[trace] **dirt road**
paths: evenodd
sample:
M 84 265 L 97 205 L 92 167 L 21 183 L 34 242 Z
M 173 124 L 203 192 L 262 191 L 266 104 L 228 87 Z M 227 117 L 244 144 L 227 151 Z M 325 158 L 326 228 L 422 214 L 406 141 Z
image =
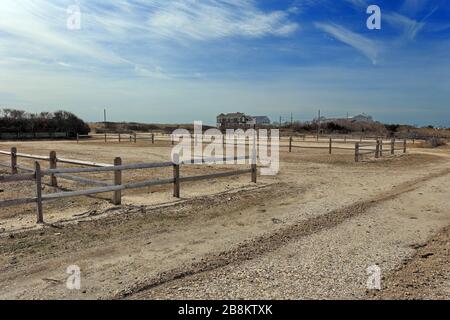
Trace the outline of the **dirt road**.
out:
M 87 210 L 89 203 L 79 206 L 76 202 L 69 216 L 58 220 L 58 206 L 50 208 L 56 224 L 40 229 L 33 228 L 13 233 L 4 232 L 0 239 L 0 298 L 63 299 L 138 298 L 267 298 L 286 299 L 313 298 L 362 298 L 373 297 L 366 289 L 366 268 L 377 263 L 388 286 L 397 277 L 395 272 L 414 256 L 417 250 L 449 224 L 450 162 L 448 149 L 419 154 L 414 154 L 354 164 L 351 154 L 325 155 L 317 151 L 283 153 L 281 173 L 275 177 L 263 177 L 256 186 L 245 181 L 219 180 L 187 190 L 189 196 L 179 202 L 159 200 L 153 203 L 148 198 L 158 197 L 159 192 L 128 195 L 134 200 L 140 197 L 146 200 L 136 205 L 131 201 L 120 207 L 113 207 L 97 199 L 91 200 L 99 203 L 95 211 Z M 71 265 L 81 266 L 82 291 L 71 291 L 66 288 L 66 268 Z M 448 282 L 436 282 L 432 284 L 442 293 L 439 297 L 448 298 Z M 449 261 L 448 251 L 439 250 L 442 261 Z M 32 149 L 32 144 L 22 147 Z M 436 267 L 444 274 L 443 267 Z

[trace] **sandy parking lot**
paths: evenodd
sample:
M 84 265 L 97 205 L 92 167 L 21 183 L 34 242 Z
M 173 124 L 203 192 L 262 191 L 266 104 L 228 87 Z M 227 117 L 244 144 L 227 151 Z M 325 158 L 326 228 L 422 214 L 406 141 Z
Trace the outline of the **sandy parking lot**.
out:
M 353 151 L 338 150 L 331 156 L 326 150 L 298 149 L 291 153 L 281 151 L 281 170 L 278 176 L 259 178 L 258 185 L 251 184 L 249 175 L 183 184 L 181 200 L 172 199 L 171 186 L 125 192 L 123 206 L 114 207 L 109 201 L 111 195 L 68 199 L 45 204 L 46 227 L 35 227 L 35 208 L 31 206 L 1 209 L 0 216 L 0 298 L 62 299 L 115 298 L 150 299 L 171 298 L 273 298 L 277 299 L 328 298 L 380 298 L 399 297 L 398 291 L 408 289 L 408 265 L 413 262 L 421 275 L 433 269 L 432 278 L 423 281 L 419 289 L 413 286 L 408 296 L 450 298 L 448 276 L 448 242 L 433 250 L 441 263 L 424 266 L 414 261 L 418 250 L 440 235 L 450 223 L 450 183 L 450 150 L 446 148 L 433 149 L 411 149 L 407 154 L 355 163 Z M 20 152 L 46 155 L 52 150 L 65 157 L 109 163 L 119 155 L 125 163 L 168 161 L 171 147 L 165 143 L 150 144 L 146 142 L 105 144 L 97 142 L 1 142 L 0 150 L 8 150 L 15 145 Z M 383 272 L 385 295 L 366 291 L 366 267 L 378 264 Z M 22 182 L 1 186 L 0 200 L 13 198 L 18 194 L 33 195 L 33 183 Z M 71 291 L 66 288 L 66 267 L 77 264 L 82 269 L 82 291 Z M 124 176 L 125 181 L 138 181 L 142 179 L 170 177 L 170 170 L 128 171 Z M 226 170 L 228 166 L 193 166 L 183 169 L 183 174 L 190 175 Z M 60 180 L 62 188 L 78 190 L 81 186 L 71 182 Z M 112 179 L 106 174 L 95 177 L 104 180 Z M 47 185 L 43 192 L 56 192 Z

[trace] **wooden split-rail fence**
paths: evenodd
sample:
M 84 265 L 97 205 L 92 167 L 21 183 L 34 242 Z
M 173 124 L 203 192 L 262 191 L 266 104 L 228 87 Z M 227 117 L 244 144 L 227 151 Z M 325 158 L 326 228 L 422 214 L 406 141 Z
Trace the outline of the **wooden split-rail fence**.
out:
M 398 141 L 394 138 L 390 139 L 392 140 L 386 142 L 382 139 L 377 139 L 375 143 L 355 143 L 355 162 L 359 162 L 363 156 L 368 155 L 372 155 L 376 158 L 381 158 L 386 154 L 395 155 L 395 151 L 401 151 L 406 154 L 407 150 L 407 140 L 405 139 L 402 141 Z
M 180 198 L 181 183 L 241 175 L 250 174 L 252 183 L 257 183 L 257 168 L 256 161 L 251 161 L 250 168 L 198 176 L 181 177 L 181 166 L 199 162 L 180 162 L 176 160 L 172 162 L 128 164 L 122 164 L 122 158 L 115 158 L 112 165 L 93 162 L 58 158 L 53 150 L 48 157 L 19 153 L 16 148 L 12 148 L 10 152 L 0 151 L 0 155 L 9 155 L 11 160 L 9 165 L 0 164 L 4 167 L 10 167 L 12 175 L 0 176 L 0 184 L 5 183 L 24 181 L 34 181 L 36 186 L 36 197 L 31 197 L 0 201 L 0 208 L 35 203 L 37 207 L 37 224 L 44 223 L 43 206 L 44 202 L 63 198 L 93 195 L 102 193 L 113 192 L 112 203 L 116 205 L 122 204 L 122 191 L 147 187 L 173 184 L 173 197 Z M 128 170 L 151 169 L 173 167 L 173 177 L 165 179 L 147 180 L 142 182 L 122 183 L 122 172 Z M 89 185 L 93 185 L 97 188 L 78 191 L 67 191 L 49 194 L 42 194 L 43 177 L 50 177 L 51 186 L 58 187 L 57 177 Z M 114 178 L 112 183 L 85 178 L 73 175 L 81 173 L 99 173 L 101 172 L 114 172 Z M 251 157 L 239 157 L 227 158 L 201 159 L 201 163 L 213 164 L 220 160 L 228 163 L 228 161 L 249 160 Z M 36 160 L 33 169 L 18 165 L 17 158 L 23 158 Z M 62 163 L 83 166 L 80 168 L 57 168 L 57 163 Z M 49 161 L 49 169 L 44 169 L 39 161 Z M 18 174 L 19 170 L 27 172 L 26 174 Z

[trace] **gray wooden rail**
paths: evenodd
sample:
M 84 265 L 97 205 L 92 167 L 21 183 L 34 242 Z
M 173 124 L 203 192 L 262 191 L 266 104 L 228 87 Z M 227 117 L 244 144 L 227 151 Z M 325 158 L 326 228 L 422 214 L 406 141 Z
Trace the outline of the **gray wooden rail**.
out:
M 7 176 L 0 176 L 0 184 L 4 183 L 24 181 L 34 181 L 36 185 L 36 196 L 34 197 L 0 201 L 0 208 L 35 203 L 37 207 L 37 224 L 44 223 L 43 206 L 43 202 L 64 198 L 73 197 L 85 196 L 109 192 L 113 192 L 112 201 L 114 205 L 120 205 L 122 201 L 122 191 L 132 189 L 137 189 L 146 187 L 173 184 L 173 196 L 180 199 L 181 182 L 196 181 L 247 174 L 251 173 L 251 179 L 253 183 L 257 183 L 257 167 L 256 163 L 252 163 L 250 169 L 243 169 L 225 172 L 196 176 L 180 177 L 180 166 L 189 164 L 177 161 L 173 162 L 131 164 L 123 165 L 121 158 L 115 158 L 114 165 L 102 166 L 95 166 L 79 168 L 55 168 L 55 163 L 56 153 L 52 152 L 53 157 L 48 158 L 39 156 L 37 157 L 52 161 L 49 169 L 42 169 L 40 163 L 36 160 L 33 174 L 17 174 L 17 172 Z M 59 177 L 84 183 L 102 186 L 86 190 L 74 191 L 68 191 L 42 195 L 42 178 L 46 176 L 53 177 Z M 148 180 L 139 182 L 123 184 L 122 180 L 122 172 L 126 170 L 132 170 L 156 168 L 162 168 L 164 167 L 173 167 L 173 177 L 166 179 Z M 80 173 L 98 173 L 100 172 L 114 172 L 114 181 L 110 184 L 103 182 L 70 175 Z M 232 160 L 249 159 L 249 157 L 240 157 L 226 158 L 219 159 L 205 159 L 201 161 L 206 163 Z M 80 163 L 76 160 L 71 160 L 70 163 Z M 7 154 L 6 151 L 1 154 Z M 13 168 L 17 169 L 18 165 Z

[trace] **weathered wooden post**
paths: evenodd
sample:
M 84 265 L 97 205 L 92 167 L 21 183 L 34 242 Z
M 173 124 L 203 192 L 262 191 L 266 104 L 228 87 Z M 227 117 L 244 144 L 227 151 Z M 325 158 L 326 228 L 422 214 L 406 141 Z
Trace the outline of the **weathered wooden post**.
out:
M 383 157 L 383 146 L 384 142 L 382 137 L 380 140 L 380 148 L 379 153 L 380 157 Z
M 105 132 L 104 139 L 105 143 L 107 143 L 107 135 Z
M 79 143 L 79 134 L 77 132 L 77 143 Z
M 152 137 L 152 144 L 155 144 L 155 135 L 153 132 Z
M 359 143 L 356 143 L 355 146 L 355 162 L 359 162 Z
M 52 169 L 56 169 L 57 167 L 57 156 L 55 151 L 51 151 L 49 157 L 49 168 Z M 51 174 L 51 186 L 54 187 L 58 187 L 57 179 L 55 175 L 53 174 Z
M 180 198 L 180 161 L 179 154 L 174 154 L 173 175 L 174 181 L 174 185 L 173 196 L 176 198 Z
M 347 136 L 345 134 L 344 138 L 344 142 L 346 145 L 347 141 Z
M 403 148 L 403 153 L 406 153 L 407 151 L 407 141 L 408 140 L 404 139 Z
M 294 138 L 290 137 L 289 142 L 289 153 L 293 152 L 292 151 L 292 145 L 293 139 Z
M 121 135 L 119 132 L 118 137 L 118 142 L 121 143 Z
M 392 138 L 391 141 L 391 155 L 394 155 L 395 153 L 395 138 Z
M 332 154 L 332 139 L 330 136 L 329 141 L 329 154 Z
M 137 143 L 137 135 L 138 134 L 134 133 L 134 143 Z
M 251 166 L 252 179 L 252 183 L 257 183 L 257 166 L 256 161 L 253 161 L 256 159 L 253 159 Z
M 13 175 L 18 173 L 17 164 L 17 149 L 16 147 L 12 147 L 11 150 L 11 172 Z
M 36 192 L 37 212 L 37 223 L 39 224 L 43 224 L 44 222 L 43 214 L 42 197 L 42 181 L 41 168 L 39 162 L 35 161 L 35 172 L 36 188 Z
M 115 170 L 114 173 L 114 185 L 121 185 L 122 183 L 122 171 L 120 170 Z M 120 205 L 122 202 L 121 195 L 122 197 L 122 193 L 119 189 L 118 191 L 114 191 L 113 200 L 113 204 L 116 205 Z M 121 166 L 122 164 L 122 159 L 119 157 L 118 157 L 114 159 L 114 166 Z
M 378 138 L 376 141 L 376 143 L 375 158 L 379 158 L 380 150 L 380 142 Z

